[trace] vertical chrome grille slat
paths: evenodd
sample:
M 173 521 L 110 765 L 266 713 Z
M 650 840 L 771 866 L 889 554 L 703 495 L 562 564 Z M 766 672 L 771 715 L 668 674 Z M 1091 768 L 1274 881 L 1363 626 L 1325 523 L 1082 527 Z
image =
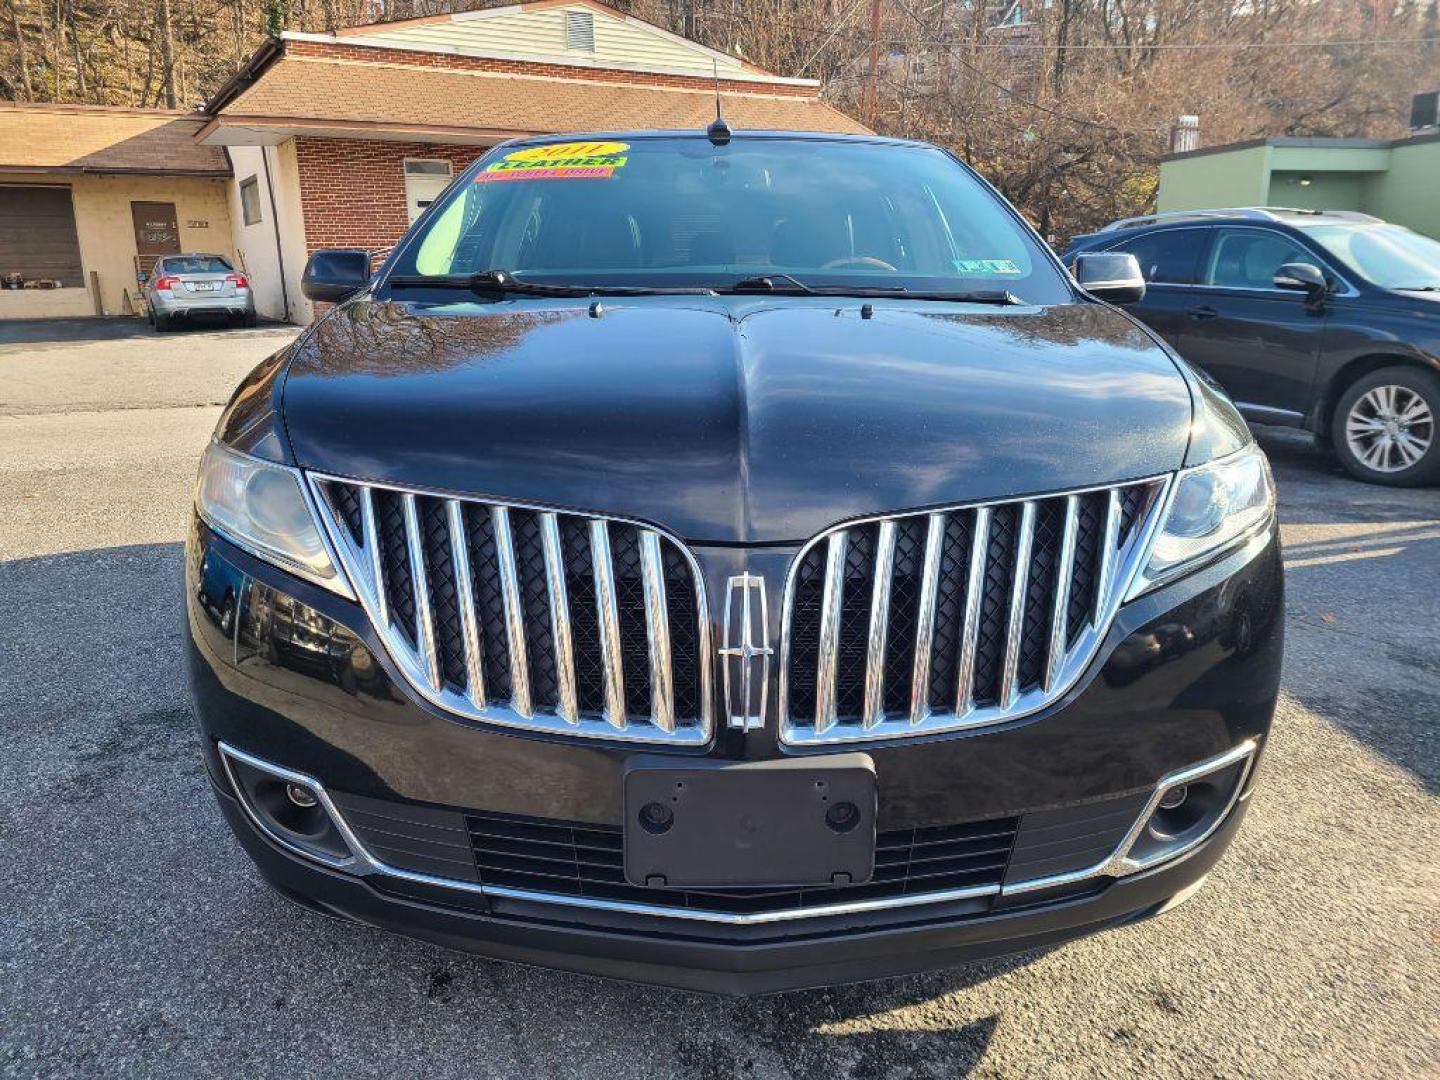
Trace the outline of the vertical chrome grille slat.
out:
M 844 575 L 848 541 L 848 532 L 841 530 L 829 535 L 819 635 L 814 726 L 815 734 L 820 735 L 830 730 L 837 722 L 835 694 L 838 660 L 840 622 L 844 595 Z
M 968 716 L 974 710 L 974 685 L 980 611 L 983 598 L 983 586 L 992 512 L 988 506 L 976 509 L 972 527 L 964 611 L 957 668 L 957 685 L 955 715 L 960 718 Z
M 446 514 L 459 611 L 467 682 L 466 694 L 473 706 L 483 710 L 486 704 L 483 670 L 483 647 L 475 603 L 474 585 L 470 564 L 462 503 L 449 498 L 446 502 Z
M 390 615 L 383 569 L 383 560 L 375 514 L 373 491 L 368 487 L 361 487 L 360 492 L 364 554 L 369 566 L 369 575 L 373 583 L 374 601 L 377 608 L 376 621 L 380 627 L 389 627 Z
M 651 721 L 663 731 L 673 732 L 675 724 L 668 611 L 659 535 L 650 530 L 641 530 L 640 537 L 642 575 L 649 651 L 651 695 Z
M 873 728 L 884 719 L 885 654 L 896 536 L 896 525 L 892 519 L 880 523 L 874 562 L 872 595 L 866 654 L 866 678 L 862 722 L 865 728 Z
M 1111 488 L 1108 493 L 1105 522 L 1102 538 L 1101 560 L 1091 618 L 1092 627 L 1098 628 L 1109 605 L 1109 600 L 1113 590 L 1113 581 L 1121 513 L 1120 488 Z
M 605 694 L 605 718 L 610 725 L 624 731 L 628 723 L 625 700 L 624 673 L 612 555 L 607 521 L 596 519 L 590 522 L 591 548 Z
M 511 708 L 522 717 L 531 718 L 534 713 L 529 681 L 523 608 L 521 601 L 513 541 L 508 508 L 496 505 L 492 510 L 492 522 L 502 594 L 506 625 L 511 683 Z
M 1028 587 L 1029 567 L 1033 544 L 1036 512 L 1036 502 L 1027 499 L 1022 505 L 1011 584 L 1010 601 L 1003 667 L 998 701 L 1002 710 L 1010 707 L 1015 695 L 1023 629 L 1026 592 Z
M 417 647 L 431 688 L 438 691 L 442 684 L 437 654 L 433 619 L 416 496 L 408 492 L 401 495 L 405 535 L 412 581 L 416 615 Z
M 1071 495 L 1066 498 L 1065 517 L 1057 566 L 1043 688 L 1048 692 L 1054 687 L 1067 653 L 1066 646 L 1067 617 L 1072 574 L 1073 574 L 1079 514 L 1079 496 Z
M 931 514 L 928 518 L 925 552 L 923 558 L 921 584 L 918 607 L 915 654 L 912 674 L 909 719 L 912 726 L 922 723 L 929 714 L 928 691 L 932 658 L 935 612 L 937 600 L 940 568 L 947 520 L 945 514 Z
M 579 724 L 579 716 L 575 678 L 574 658 L 564 560 L 557 516 L 552 511 L 538 514 L 540 526 L 546 585 L 554 644 L 557 690 L 557 715 L 570 724 Z

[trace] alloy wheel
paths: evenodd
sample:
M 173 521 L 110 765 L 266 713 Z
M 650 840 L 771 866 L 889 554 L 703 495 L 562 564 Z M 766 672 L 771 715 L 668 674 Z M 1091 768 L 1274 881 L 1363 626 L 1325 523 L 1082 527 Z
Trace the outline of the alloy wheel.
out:
M 1345 434 L 1349 449 L 1362 465 L 1377 472 L 1394 473 L 1413 467 L 1425 456 L 1435 438 L 1435 420 L 1430 406 L 1420 394 L 1408 387 L 1390 384 L 1374 387 L 1354 402 L 1346 419 Z

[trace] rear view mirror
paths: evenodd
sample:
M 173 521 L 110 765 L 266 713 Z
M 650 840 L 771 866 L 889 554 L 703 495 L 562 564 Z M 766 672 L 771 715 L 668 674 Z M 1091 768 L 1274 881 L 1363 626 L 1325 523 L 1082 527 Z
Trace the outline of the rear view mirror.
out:
M 1136 258 L 1129 253 L 1101 252 L 1078 254 L 1073 260 L 1071 270 L 1076 282 L 1088 293 L 1098 299 L 1117 304 L 1131 303 L 1144 299 L 1146 284 Z
M 1315 265 L 1303 263 L 1289 263 L 1279 267 L 1274 275 L 1273 282 L 1275 288 L 1290 291 L 1305 292 L 1309 300 L 1316 300 L 1322 297 L 1328 292 L 1329 284 L 1323 272 Z
M 302 278 L 301 286 L 304 296 L 313 301 L 338 303 L 364 288 L 370 280 L 370 255 L 365 249 L 320 249 L 310 254 Z

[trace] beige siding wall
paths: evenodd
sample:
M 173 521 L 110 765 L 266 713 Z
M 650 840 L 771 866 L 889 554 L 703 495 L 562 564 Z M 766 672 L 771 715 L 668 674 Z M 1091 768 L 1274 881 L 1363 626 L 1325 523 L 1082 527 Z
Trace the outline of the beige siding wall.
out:
M 131 201 L 174 202 L 182 250 L 234 256 L 226 180 L 185 177 L 115 176 L 67 176 L 0 173 L 0 183 L 62 185 L 71 188 L 85 286 L 52 291 L 44 300 L 27 298 L 0 302 L 0 317 L 96 314 L 88 290 L 91 272 L 98 272 L 103 313 L 116 316 L 138 312 L 134 260 L 136 248 Z
M 300 177 L 295 139 L 290 139 L 274 148 L 271 161 L 282 240 L 281 249 L 285 265 L 285 276 L 290 304 L 290 321 L 300 325 L 307 325 L 314 319 L 314 307 L 301 293 L 301 280 L 308 255 L 308 243 L 301 198 Z
M 465 16 L 449 22 L 422 23 L 381 34 L 369 33 L 362 36 L 366 42 L 461 50 L 475 50 L 516 55 L 558 57 L 599 66 L 645 66 L 711 72 L 711 54 L 636 21 L 606 15 L 583 5 L 565 5 L 530 11 L 503 11 Z M 590 13 L 594 19 L 595 52 L 572 51 L 566 48 L 565 21 L 567 10 Z M 740 61 L 727 57 L 718 59 L 720 70 L 741 68 Z
M 278 146 L 237 146 L 229 148 L 236 178 L 228 184 L 230 214 L 234 227 L 236 253 L 249 277 L 258 313 L 262 318 L 309 323 L 312 312 L 298 289 L 306 255 L 305 224 L 300 210 L 299 184 L 293 139 Z M 260 221 L 246 226 L 239 195 L 241 184 L 253 176 L 257 181 L 261 212 Z M 277 224 L 281 238 L 277 247 L 276 238 Z M 266 175 L 267 162 L 269 167 L 269 184 Z

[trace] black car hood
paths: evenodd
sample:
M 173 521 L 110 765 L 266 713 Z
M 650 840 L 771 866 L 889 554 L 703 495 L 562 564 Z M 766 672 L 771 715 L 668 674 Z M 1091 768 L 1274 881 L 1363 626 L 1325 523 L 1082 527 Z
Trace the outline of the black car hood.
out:
M 877 301 L 866 319 L 857 300 L 661 297 L 610 301 L 592 315 L 586 302 L 520 301 L 419 304 L 361 300 L 332 312 L 296 347 L 283 390 L 284 421 L 296 461 L 304 467 L 333 474 L 632 517 L 662 526 L 693 542 L 796 542 L 854 516 L 1104 483 L 1177 469 L 1184 458 L 1193 413 L 1189 386 L 1165 352 L 1126 318 L 1098 304 L 992 309 L 911 301 Z

